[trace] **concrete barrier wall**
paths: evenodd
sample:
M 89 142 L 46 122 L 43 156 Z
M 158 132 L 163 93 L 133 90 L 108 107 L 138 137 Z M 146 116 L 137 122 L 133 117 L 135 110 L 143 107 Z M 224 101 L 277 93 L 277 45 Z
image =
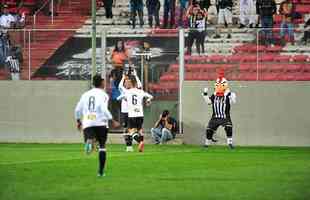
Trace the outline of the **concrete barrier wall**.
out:
M 237 96 L 237 104 L 233 105 L 231 111 L 234 128 L 234 140 L 237 145 L 296 146 L 310 146 L 310 108 L 309 104 L 310 100 L 310 82 L 230 82 L 231 90 L 235 92 Z M 183 109 L 184 135 L 184 142 L 188 144 L 201 144 L 204 142 L 206 125 L 212 114 L 212 108 L 205 103 L 201 94 L 203 88 L 208 86 L 212 92 L 214 82 L 186 81 L 183 88 Z M 221 143 L 224 143 L 225 133 L 221 128 L 216 135 L 221 139 Z
M 82 93 L 88 89 L 88 81 L 5 81 L 0 81 L 0 142 L 81 142 L 81 136 L 75 128 L 74 113 L 74 108 Z

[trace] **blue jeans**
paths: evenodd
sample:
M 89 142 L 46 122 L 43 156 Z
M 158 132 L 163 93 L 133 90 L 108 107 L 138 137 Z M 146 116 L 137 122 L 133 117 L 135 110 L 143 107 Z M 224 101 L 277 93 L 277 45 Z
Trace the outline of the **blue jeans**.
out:
M 272 44 L 273 42 L 273 36 L 272 32 L 273 24 L 273 17 L 271 16 L 263 16 L 261 17 L 262 31 L 262 35 L 266 40 L 268 44 Z
M 160 144 L 162 144 L 172 139 L 173 139 L 173 135 L 172 135 L 171 131 L 165 128 L 152 128 L 151 131 L 152 137 L 156 144 L 162 143 Z
M 280 34 L 282 38 L 284 38 L 286 34 L 287 34 L 290 40 L 293 40 L 294 36 L 294 27 L 292 23 L 288 22 L 283 22 L 281 23 L 281 27 Z

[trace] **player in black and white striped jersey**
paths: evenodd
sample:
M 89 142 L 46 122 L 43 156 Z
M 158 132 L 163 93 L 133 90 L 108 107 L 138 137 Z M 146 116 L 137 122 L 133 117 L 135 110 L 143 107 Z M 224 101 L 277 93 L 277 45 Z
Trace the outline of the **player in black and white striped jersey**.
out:
M 231 104 L 236 102 L 236 97 L 235 93 L 231 92 L 228 87 L 228 83 L 226 79 L 221 77 L 216 80 L 215 86 L 215 92 L 209 98 L 208 93 L 208 88 L 204 88 L 203 96 L 206 102 L 210 105 L 212 105 L 212 109 L 213 111 L 212 116 L 208 124 L 206 131 L 206 136 L 205 147 L 209 146 L 213 140 L 213 135 L 216 131 L 219 126 L 223 126 L 225 130 L 227 138 L 227 143 L 230 148 L 233 148 L 232 138 L 233 132 L 233 126 L 230 114 Z
M 6 59 L 6 63 L 9 68 L 11 75 L 11 79 L 14 80 L 19 80 L 20 78 L 20 63 L 18 59 L 14 56 L 8 56 Z

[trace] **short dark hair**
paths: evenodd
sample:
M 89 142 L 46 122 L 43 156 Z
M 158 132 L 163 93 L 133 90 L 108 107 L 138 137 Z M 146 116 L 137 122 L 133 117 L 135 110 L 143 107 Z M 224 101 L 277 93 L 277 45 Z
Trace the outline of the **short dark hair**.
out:
M 170 110 L 164 110 L 162 114 L 162 117 L 164 117 L 168 116 L 170 112 L 168 111 Z
M 103 80 L 105 80 L 100 76 L 102 75 L 96 74 L 93 78 L 93 83 L 94 87 L 98 88 L 99 87 L 101 86 Z

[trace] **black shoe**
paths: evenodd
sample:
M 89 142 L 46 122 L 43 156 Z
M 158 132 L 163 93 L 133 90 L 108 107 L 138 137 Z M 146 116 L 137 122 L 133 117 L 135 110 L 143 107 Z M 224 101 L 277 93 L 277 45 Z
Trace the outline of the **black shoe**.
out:
M 228 34 L 227 37 L 227 39 L 231 39 L 232 35 L 231 37 L 231 34 Z
M 234 149 L 234 146 L 232 144 L 228 144 L 228 145 L 230 149 Z
M 219 141 L 213 138 L 210 140 L 215 143 Z
M 241 24 L 240 23 L 239 28 L 245 28 L 245 25 Z
M 218 39 L 222 37 L 218 34 L 213 37 L 214 39 Z
M 203 147 L 207 149 L 209 146 L 210 145 L 205 145 L 207 144 L 203 145 Z
M 253 28 L 254 26 L 255 25 L 251 24 L 250 23 L 249 28 Z

